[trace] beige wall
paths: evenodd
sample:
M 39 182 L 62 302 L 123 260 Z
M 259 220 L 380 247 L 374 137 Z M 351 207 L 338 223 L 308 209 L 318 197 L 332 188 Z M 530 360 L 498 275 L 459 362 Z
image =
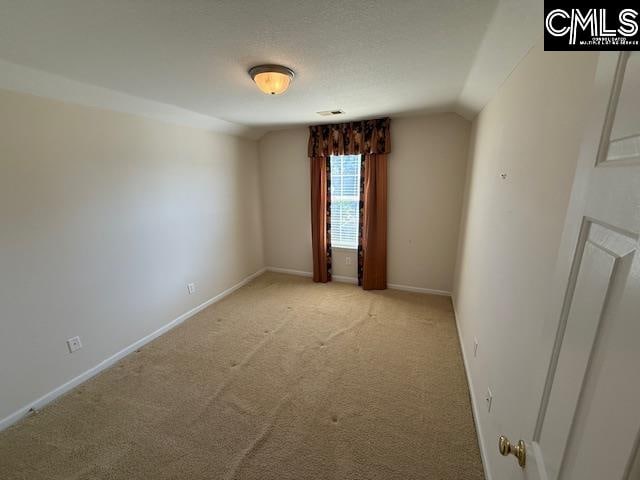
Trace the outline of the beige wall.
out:
M 309 163 L 307 156 L 307 128 L 298 128 L 268 133 L 259 142 L 260 176 L 261 184 L 264 249 L 265 262 L 267 266 L 285 268 L 299 271 L 308 272 L 312 270 L 310 207 Z
M 393 119 L 391 124 L 392 138 L 392 151 L 389 160 L 388 282 L 392 284 L 450 292 L 452 286 L 470 128 L 469 122 L 454 114 L 435 115 Z M 262 187 L 265 248 L 265 261 L 268 266 L 308 272 L 312 271 L 310 229 L 309 162 L 307 156 L 308 131 L 305 127 L 266 134 L 259 143 Z M 334 275 L 356 277 L 355 252 L 335 249 L 334 254 Z M 351 265 L 346 264 L 347 257 L 351 257 Z
M 452 288 L 468 151 L 470 128 L 469 122 L 453 113 L 422 117 L 395 119 L 392 124 L 392 153 L 389 160 L 388 277 L 389 283 L 446 291 L 450 292 Z
M 256 142 L 107 111 L 58 102 L 0 90 L 0 420 L 243 279 L 263 267 L 257 151 Z M 65 339 L 80 334 L 85 348 L 69 355 Z M 188 296 L 186 283 L 195 281 L 198 292 Z
M 469 366 L 472 389 L 479 415 L 480 432 L 484 443 L 488 468 L 494 479 L 520 479 L 523 475 L 514 461 L 499 457 L 496 446 L 497 435 L 505 434 L 513 440 L 532 438 L 559 313 L 549 311 L 556 260 L 563 230 L 596 64 L 596 54 L 545 52 L 539 46 L 530 52 L 474 122 L 464 210 L 454 290 L 454 302 L 464 350 Z M 487 388 L 491 388 L 494 399 L 491 413 L 487 412 L 485 400 Z M 479 340 L 478 354 L 474 359 L 474 336 Z

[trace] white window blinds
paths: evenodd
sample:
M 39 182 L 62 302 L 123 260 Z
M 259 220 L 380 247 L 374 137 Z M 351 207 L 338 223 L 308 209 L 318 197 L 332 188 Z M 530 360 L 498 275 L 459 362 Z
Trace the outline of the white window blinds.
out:
M 330 156 L 331 186 L 331 246 L 356 249 L 358 245 L 360 177 L 360 155 Z

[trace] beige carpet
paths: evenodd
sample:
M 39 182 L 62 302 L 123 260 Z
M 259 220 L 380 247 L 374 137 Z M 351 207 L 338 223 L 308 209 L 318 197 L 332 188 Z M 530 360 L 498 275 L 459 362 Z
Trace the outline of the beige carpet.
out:
M 449 298 L 393 291 L 367 292 L 346 283 L 314 284 L 308 279 L 268 273 L 204 311 L 21 423 L 0 434 L 0 479 L 296 479 L 338 479 L 381 480 L 440 479 L 463 480 L 484 478 L 451 304 Z

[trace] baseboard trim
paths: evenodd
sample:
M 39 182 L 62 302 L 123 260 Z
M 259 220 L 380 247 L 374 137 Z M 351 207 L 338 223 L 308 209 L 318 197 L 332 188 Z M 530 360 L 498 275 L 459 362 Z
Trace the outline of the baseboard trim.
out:
M 387 284 L 388 288 L 396 290 L 406 291 L 410 292 L 427 294 L 445 296 L 451 296 L 451 292 L 441 290 L 424 288 L 420 287 L 409 286 L 397 284 Z
M 357 286 L 358 280 L 356 277 L 344 276 L 336 275 L 332 275 L 332 280 L 341 283 L 356 284 Z
M 462 335 L 458 320 L 457 312 L 455 310 L 455 302 L 452 296 L 452 303 L 454 311 L 455 322 L 457 331 L 468 385 L 469 389 L 473 416 L 483 466 L 484 474 L 486 480 L 492 480 L 492 475 L 488 467 L 488 460 L 487 449 L 483 439 L 482 431 L 479 419 L 479 413 L 477 400 L 474 391 L 470 369 L 466 354 Z
M 390 289 L 419 293 L 446 296 L 451 296 L 451 292 L 441 290 L 410 286 L 398 284 L 389 284 L 386 286 Z M 266 270 L 271 272 L 288 274 L 306 277 L 312 277 L 312 273 L 298 270 L 275 267 L 267 267 Z M 346 276 L 333 275 L 332 280 L 343 283 L 357 284 L 357 278 Z
M 266 270 L 271 272 L 278 273 L 288 274 L 293 275 L 307 277 L 312 277 L 312 272 L 301 271 L 299 270 L 289 269 L 277 267 L 266 267 Z
M 39 398 L 29 403 L 8 416 L 0 420 L 0 431 L 4 430 L 17 422 L 27 415 L 31 409 L 39 410 L 59 397 L 108 368 L 124 357 L 177 326 L 209 306 L 221 300 L 246 284 L 266 271 L 265 267 L 242 279 L 239 283 L 238 283 L 190 310 L 151 333 L 104 360 L 98 364 Z

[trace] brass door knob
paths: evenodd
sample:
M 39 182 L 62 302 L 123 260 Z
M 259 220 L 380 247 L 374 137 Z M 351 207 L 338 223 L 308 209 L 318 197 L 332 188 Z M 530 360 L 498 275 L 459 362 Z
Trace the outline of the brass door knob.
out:
M 526 465 L 526 448 L 525 443 L 522 439 L 518 441 L 517 445 L 513 446 L 511 444 L 507 437 L 500 435 L 498 444 L 500 455 L 506 456 L 512 454 L 517 458 L 519 466 L 524 469 Z

